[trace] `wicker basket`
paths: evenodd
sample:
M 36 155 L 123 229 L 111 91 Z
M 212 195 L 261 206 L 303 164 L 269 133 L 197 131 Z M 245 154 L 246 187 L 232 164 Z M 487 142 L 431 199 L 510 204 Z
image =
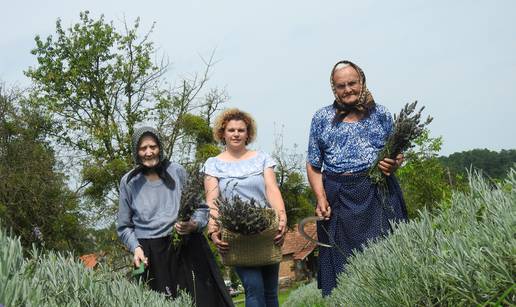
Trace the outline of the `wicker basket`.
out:
M 223 264 L 229 266 L 259 266 L 272 264 L 281 262 L 282 257 L 281 246 L 276 245 L 273 240 L 277 233 L 278 226 L 277 223 L 273 223 L 270 228 L 260 233 L 252 235 L 244 235 L 232 232 L 226 229 L 222 229 L 222 240 L 229 243 L 229 251 L 221 256 Z

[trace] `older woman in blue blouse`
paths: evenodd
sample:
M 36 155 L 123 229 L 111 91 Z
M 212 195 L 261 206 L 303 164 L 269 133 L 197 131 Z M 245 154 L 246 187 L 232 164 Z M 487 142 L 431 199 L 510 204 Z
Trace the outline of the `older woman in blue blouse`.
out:
M 384 201 L 379 193 L 377 188 L 370 180 L 367 173 L 392 130 L 393 121 L 389 112 L 384 106 L 375 103 L 371 93 L 367 90 L 365 75 L 357 65 L 348 61 L 340 61 L 334 67 L 331 74 L 331 84 L 335 99 L 334 103 L 318 110 L 313 117 L 310 131 L 307 161 L 307 171 L 308 179 L 317 199 L 316 214 L 325 219 L 317 224 L 318 240 L 335 247 L 321 247 L 319 253 L 319 262 L 318 285 L 324 295 L 329 295 L 336 285 L 337 275 L 343 271 L 347 259 L 354 250 L 361 250 L 367 240 L 387 234 L 390 230 L 390 221 L 407 220 L 406 210 L 400 187 L 392 174 L 402 162 L 402 155 L 398 156 L 396 160 L 386 159 L 380 161 L 379 168 L 387 177 L 389 192 Z
M 256 133 L 256 126 L 254 121 L 248 113 L 235 109 L 227 109 L 217 119 L 213 129 L 214 137 L 225 146 L 225 150 L 217 156 L 208 159 L 205 164 L 205 181 L 206 201 L 210 207 L 211 216 L 217 217 L 218 213 L 214 201 L 221 193 L 223 197 L 230 199 L 235 194 L 245 201 L 253 199 L 264 206 L 269 202 L 279 218 L 279 225 L 276 237 L 274 239 L 276 244 L 281 245 L 285 236 L 287 218 L 282 197 L 277 184 L 273 168 L 276 164 L 269 155 L 263 152 L 250 150 L 246 146 L 254 140 Z M 244 286 L 247 307 L 262 306 L 278 306 L 278 282 L 279 264 L 275 264 L 255 267 L 234 267 Z M 231 247 L 228 243 L 221 240 L 221 234 L 215 221 L 211 218 L 208 228 L 209 235 L 220 253 L 227 252 Z

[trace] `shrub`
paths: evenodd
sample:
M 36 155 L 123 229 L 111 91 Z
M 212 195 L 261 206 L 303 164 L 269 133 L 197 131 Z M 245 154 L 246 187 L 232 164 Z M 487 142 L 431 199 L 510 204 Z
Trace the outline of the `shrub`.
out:
M 452 197 L 451 204 L 434 217 L 425 212 L 421 213 L 421 221 L 400 225 L 393 235 L 372 245 L 361 254 L 355 255 L 348 266 L 346 273 L 340 275 L 338 286 L 329 298 L 330 305 L 341 304 L 347 306 L 452 305 L 474 305 L 496 300 L 508 289 L 514 285 L 516 273 L 516 206 L 516 172 L 512 170 L 505 187 L 500 186 L 496 189 L 491 189 L 488 183 L 478 175 L 472 175 L 470 181 L 470 193 L 455 193 Z M 508 299 L 514 302 L 514 292 Z
M 129 282 L 124 276 L 101 267 L 94 271 L 86 269 L 83 264 L 75 260 L 71 255 L 65 256 L 59 253 L 51 252 L 44 255 L 34 248 L 30 258 L 23 259 L 21 246 L 19 238 L 11 238 L 0 228 L 0 285 L 0 302 L 6 306 L 161 306 L 165 305 L 178 306 L 192 306 L 190 296 L 183 293 L 174 301 L 169 300 L 163 295 L 147 289 L 142 285 Z
M 322 298 L 321 291 L 317 287 L 316 282 L 312 282 L 308 284 L 300 287 L 292 291 L 287 299 L 282 306 L 287 307 L 321 307 L 326 306 L 326 301 Z
M 426 210 L 422 211 L 420 220 L 398 225 L 394 233 L 387 238 L 370 244 L 363 252 L 352 256 L 345 272 L 339 276 L 338 285 L 325 301 L 328 306 L 431 306 L 511 305 L 516 303 L 515 279 L 516 271 L 516 170 L 510 170 L 507 180 L 495 188 L 479 175 L 470 175 L 469 192 L 454 192 L 450 202 L 445 205 L 434 215 L 429 214 Z M 291 295 L 291 300 L 301 301 L 302 292 L 312 293 L 314 286 L 310 285 L 296 290 L 297 296 Z

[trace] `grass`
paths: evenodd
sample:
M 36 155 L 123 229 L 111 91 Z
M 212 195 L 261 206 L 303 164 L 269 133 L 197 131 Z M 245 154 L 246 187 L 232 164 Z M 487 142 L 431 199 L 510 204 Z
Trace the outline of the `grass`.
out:
M 279 292 L 278 297 L 280 306 L 287 300 L 292 290 L 294 290 L 298 286 L 294 286 L 290 288 L 280 289 Z M 235 307 L 245 307 L 245 295 L 246 294 L 242 293 L 232 298 L 234 303 L 235 303 Z

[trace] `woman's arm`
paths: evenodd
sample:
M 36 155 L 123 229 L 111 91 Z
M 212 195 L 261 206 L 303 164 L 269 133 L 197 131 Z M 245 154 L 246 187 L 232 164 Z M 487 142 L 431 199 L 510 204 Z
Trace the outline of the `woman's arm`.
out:
M 209 237 L 217 247 L 220 253 L 226 252 L 229 248 L 229 244 L 221 240 L 221 233 L 218 225 L 216 221 L 219 215 L 217 206 L 214 201 L 219 197 L 219 192 L 218 179 L 212 176 L 206 175 L 204 181 L 204 186 L 206 198 L 206 202 L 210 210 L 210 215 L 208 225 L 208 235 Z
M 133 263 L 135 267 L 139 267 L 142 261 L 147 267 L 147 258 L 144 254 L 142 247 L 140 246 L 136 237 L 134 233 L 134 225 L 132 221 L 133 216 L 133 212 L 130 205 L 130 197 L 128 196 L 127 185 L 124 181 L 125 177 L 124 176 L 120 183 L 119 206 L 117 221 L 117 232 L 119 237 L 122 241 L 133 254 Z
M 331 208 L 329 205 L 325 192 L 323 184 L 322 175 L 321 171 L 313 166 L 309 162 L 306 165 L 308 181 L 316 197 L 317 202 L 316 209 L 316 215 L 320 217 L 324 217 L 325 219 L 329 219 L 331 214 Z
M 275 243 L 279 245 L 283 244 L 284 237 L 286 230 L 287 218 L 284 204 L 276 179 L 274 172 L 272 167 L 267 167 L 264 171 L 264 176 L 266 193 L 267 199 L 275 211 L 279 218 L 278 234 L 275 238 Z

